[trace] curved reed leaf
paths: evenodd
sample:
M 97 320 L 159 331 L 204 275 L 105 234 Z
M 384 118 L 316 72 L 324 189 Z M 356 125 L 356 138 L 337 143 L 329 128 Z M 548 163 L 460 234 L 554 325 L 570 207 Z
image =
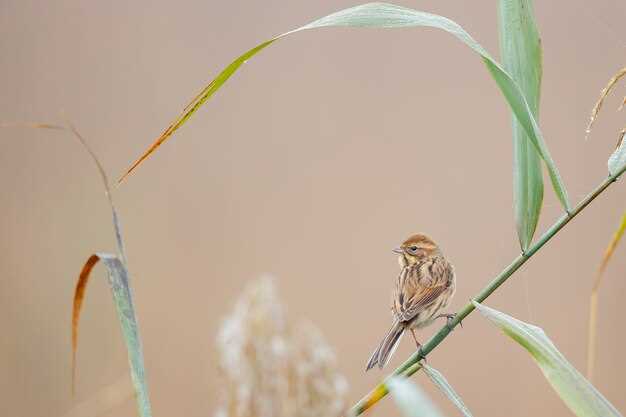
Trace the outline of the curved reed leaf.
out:
M 516 319 L 501 312 L 478 303 L 474 301 L 473 304 L 480 313 L 487 318 L 530 353 L 548 381 L 560 397 L 573 413 L 580 417 L 598 417 L 621 416 L 617 409 L 587 380 L 572 366 L 556 347 L 541 328 Z
M 442 417 L 441 413 L 421 389 L 411 382 L 406 378 L 397 376 L 389 378 L 385 383 L 394 400 L 404 416 L 409 417 Z
M 540 39 L 533 13 L 533 5 L 531 0 L 500 0 L 499 9 L 500 46 L 503 66 L 523 91 L 533 115 L 537 120 L 539 107 L 542 71 L 542 51 Z M 543 177 L 539 154 L 530 141 L 524 129 L 514 115 L 512 121 L 514 156 L 513 172 L 514 208 L 518 236 L 522 250 L 526 251 L 532 241 L 539 218 L 543 200 Z
M 460 397 L 448 382 L 446 378 L 437 370 L 431 367 L 427 364 L 423 362 L 422 368 L 425 373 L 428 377 L 442 392 L 461 412 L 465 417 L 472 417 L 471 413 Z
M 71 329 L 72 333 L 72 363 L 71 367 L 72 373 L 72 393 L 75 393 L 76 369 L 76 355 L 78 344 L 78 326 L 87 284 L 92 270 L 100 259 L 96 254 L 90 256 L 83 266 L 76 284 L 73 300 L 72 317 L 72 325 Z
M 247 51 L 232 62 L 206 87 L 188 104 L 180 116 L 175 119 L 153 144 L 127 171 L 120 179 L 119 183 L 125 178 L 190 118 L 193 113 L 223 85 L 244 62 L 277 40 L 300 31 L 325 27 L 370 27 L 385 28 L 430 27 L 442 30 L 452 35 L 479 54 L 510 106 L 515 115 L 546 164 L 556 193 L 563 206 L 569 210 L 567 193 L 545 143 L 541 132 L 521 89 L 508 73 L 491 57 L 489 53 L 455 22 L 442 16 L 419 11 L 391 4 L 381 3 L 369 3 L 339 11 L 266 41 Z
M 132 291 L 130 287 L 128 270 L 126 264 L 126 258 L 119 219 L 113 200 L 107 175 L 98 158 L 85 140 L 71 123 L 67 122 L 67 126 L 63 126 L 48 124 L 15 124 L 20 126 L 44 129 L 65 130 L 70 132 L 76 138 L 91 157 L 97 168 L 111 209 L 114 230 L 118 251 L 118 255 L 99 253 L 90 256 L 81 270 L 75 289 L 73 300 L 72 323 L 72 392 L 74 392 L 76 367 L 76 355 L 78 340 L 78 326 L 87 284 L 92 271 L 98 262 L 102 261 L 108 270 L 109 280 L 109 285 L 111 289 L 127 350 L 132 380 L 135 391 L 138 409 L 141 417 L 151 417 L 151 410 L 144 368 L 143 353 L 133 302 Z

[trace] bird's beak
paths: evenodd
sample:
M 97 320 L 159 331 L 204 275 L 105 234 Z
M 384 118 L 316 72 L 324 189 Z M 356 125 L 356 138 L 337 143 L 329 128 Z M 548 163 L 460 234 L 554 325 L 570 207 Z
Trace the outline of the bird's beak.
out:
M 403 254 L 404 252 L 402 248 L 398 247 L 399 248 L 395 248 L 391 251 L 394 253 L 399 254 Z

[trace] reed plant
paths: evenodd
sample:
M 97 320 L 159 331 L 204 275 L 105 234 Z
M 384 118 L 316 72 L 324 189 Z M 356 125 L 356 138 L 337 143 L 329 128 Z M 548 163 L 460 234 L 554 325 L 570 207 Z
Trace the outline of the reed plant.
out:
M 451 35 L 475 53 L 492 78 L 510 109 L 512 126 L 514 219 L 521 252 L 506 268 L 496 275 L 444 326 L 414 354 L 349 409 L 345 404 L 345 381 L 336 371 L 332 352 L 317 330 L 286 322 L 272 285 L 267 280 L 252 286 L 246 291 L 225 323 L 218 338 L 222 373 L 226 388 L 218 415 L 226 417 L 332 416 L 361 414 L 391 393 L 406 416 L 440 415 L 439 410 L 407 379 L 421 369 L 466 417 L 472 413 L 442 373 L 423 362 L 467 316 L 477 311 L 529 352 L 559 397 L 578 416 L 620 416 L 619 412 L 591 383 L 595 353 L 595 328 L 597 320 L 597 300 L 602 274 L 624 231 L 626 223 L 623 219 L 605 256 L 591 296 L 589 341 L 588 379 L 574 368 L 542 329 L 484 305 L 485 301 L 505 282 L 515 277 L 520 267 L 530 260 L 569 223 L 581 215 L 587 206 L 600 197 L 623 175 L 626 168 L 626 144 L 622 130 L 615 150 L 607 159 L 607 175 L 580 201 L 571 204 L 565 185 L 538 122 L 542 76 L 542 46 L 531 0 L 499 0 L 498 26 L 500 35 L 500 57 L 499 61 L 457 23 L 445 17 L 387 3 L 367 3 L 333 13 L 262 42 L 237 57 L 197 94 L 146 151 L 130 167 L 118 181 L 123 181 L 169 139 L 249 60 L 271 45 L 301 31 L 340 26 L 346 27 L 404 29 L 409 36 L 420 36 L 408 28 L 431 27 Z M 139 413 L 143 417 L 152 416 L 138 323 L 134 307 L 127 258 L 107 176 L 85 141 L 71 125 L 63 126 L 41 125 L 48 128 L 67 129 L 86 147 L 98 167 L 111 207 L 118 247 L 116 254 L 96 253 L 87 260 L 79 276 L 75 292 L 72 324 L 74 356 L 77 348 L 79 318 L 86 287 L 93 267 L 100 261 L 105 265 L 126 344 Z M 544 198 L 544 170 L 563 211 L 562 215 L 539 236 L 535 238 Z M 621 69 L 610 81 L 593 110 L 589 130 L 596 118 L 604 100 L 626 71 Z

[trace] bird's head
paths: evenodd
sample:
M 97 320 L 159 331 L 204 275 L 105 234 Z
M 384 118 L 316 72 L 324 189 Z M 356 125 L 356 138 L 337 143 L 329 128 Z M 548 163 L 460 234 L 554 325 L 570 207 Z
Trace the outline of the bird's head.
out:
M 436 243 L 430 238 L 423 234 L 415 234 L 410 237 L 401 244 L 401 246 L 393 250 L 393 252 L 399 255 L 399 262 L 401 266 L 412 265 L 424 259 L 440 253 L 440 250 Z

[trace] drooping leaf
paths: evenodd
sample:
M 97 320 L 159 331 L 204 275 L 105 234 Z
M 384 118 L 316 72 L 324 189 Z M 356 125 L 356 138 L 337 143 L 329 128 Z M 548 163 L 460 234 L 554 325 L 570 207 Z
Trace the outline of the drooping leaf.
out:
M 520 87 L 525 96 L 533 116 L 538 120 L 542 71 L 542 51 L 540 38 L 534 17 L 532 0 L 499 0 L 499 11 L 500 45 L 503 67 Z M 522 250 L 527 250 L 531 243 L 539 218 L 543 200 L 543 179 L 539 153 L 528 137 L 527 132 L 513 114 L 512 124 L 514 155 L 513 173 L 514 209 L 518 236 Z
M 397 376 L 388 379 L 386 383 L 388 389 L 401 412 L 406 417 L 442 417 L 441 413 L 428 397 L 421 389 L 404 377 Z
M 617 175 L 618 172 L 623 169 L 626 164 L 626 140 L 623 139 L 626 137 L 626 129 L 620 133 L 621 137 L 616 150 L 612 154 L 609 158 L 608 163 L 608 169 L 610 175 Z
M 556 347 L 541 328 L 516 319 L 501 312 L 478 303 L 474 301 L 473 304 L 483 316 L 487 318 L 530 353 L 548 381 L 560 397 L 573 413 L 580 417 L 598 417 L 621 416 L 617 409 L 588 381 L 572 366 Z
M 78 341 L 78 324 L 88 282 L 93 269 L 100 260 L 107 268 L 109 276 L 109 285 L 111 289 L 127 350 L 132 380 L 135 391 L 138 409 L 141 417 L 151 417 L 151 410 L 145 374 L 142 348 L 129 280 L 129 276 L 126 264 L 126 258 L 119 219 L 114 205 L 106 172 L 95 154 L 74 126 L 68 122 L 67 127 L 49 124 L 21 124 L 16 126 L 69 131 L 80 143 L 88 153 L 98 169 L 112 213 L 113 224 L 116 241 L 118 248 L 118 255 L 99 253 L 90 256 L 82 268 L 76 285 L 73 299 L 72 322 L 72 390 L 74 392 L 76 368 L 76 356 Z
M 546 164 L 556 193 L 563 206 L 569 211 L 569 204 L 567 194 L 557 169 L 550 155 L 537 122 L 521 89 L 504 69 L 492 58 L 488 52 L 454 21 L 441 16 L 386 3 L 369 3 L 339 11 L 264 42 L 244 53 L 231 63 L 204 89 L 187 105 L 180 116 L 175 119 L 154 143 L 127 171 L 120 179 L 120 182 L 152 153 L 192 116 L 194 112 L 222 86 L 244 62 L 277 40 L 300 31 L 318 28 L 343 26 L 348 27 L 376 27 L 380 28 L 429 27 L 443 30 L 457 38 L 474 51 L 479 54 L 510 106 L 515 115 Z
M 599 113 L 606 98 L 620 79 L 626 75 L 626 67 L 624 67 L 615 74 L 609 81 L 603 90 L 601 91 L 600 96 L 593 108 L 591 114 L 589 122 L 587 126 L 586 133 L 587 137 L 591 132 L 592 127 Z M 622 104 L 620 108 L 626 103 L 626 97 L 625 97 Z
M 137 397 L 138 408 L 142 417 L 150 417 L 151 413 L 144 368 L 143 353 L 133 301 L 132 292 L 129 285 L 129 276 L 126 268 L 118 256 L 104 253 L 96 253 L 89 258 L 82 270 L 75 290 L 72 329 L 73 358 L 76 352 L 78 333 L 78 325 L 85 288 L 91 271 L 99 260 L 106 266 L 108 274 L 108 281 L 116 308 L 128 354 L 131 376 Z M 73 371 L 75 366 L 73 360 Z
M 471 413 L 460 397 L 448 382 L 444 376 L 437 370 L 424 363 L 422 366 L 423 370 L 428 377 L 461 412 L 465 417 L 472 417 Z
M 76 355 L 78 344 L 78 325 L 87 284 L 89 280 L 92 269 L 100 259 L 96 254 L 90 256 L 84 265 L 79 275 L 76 285 L 73 299 L 72 320 L 72 363 L 71 367 L 72 371 L 72 393 L 75 393 L 76 368 Z
M 626 211 L 622 217 L 620 224 L 613 236 L 611 241 L 606 249 L 601 263 L 596 274 L 590 298 L 589 327 L 588 338 L 587 361 L 587 378 L 592 381 L 595 367 L 596 347 L 597 335 L 596 337 L 597 321 L 598 299 L 598 291 L 604 275 L 604 272 L 615 250 L 626 230 Z

